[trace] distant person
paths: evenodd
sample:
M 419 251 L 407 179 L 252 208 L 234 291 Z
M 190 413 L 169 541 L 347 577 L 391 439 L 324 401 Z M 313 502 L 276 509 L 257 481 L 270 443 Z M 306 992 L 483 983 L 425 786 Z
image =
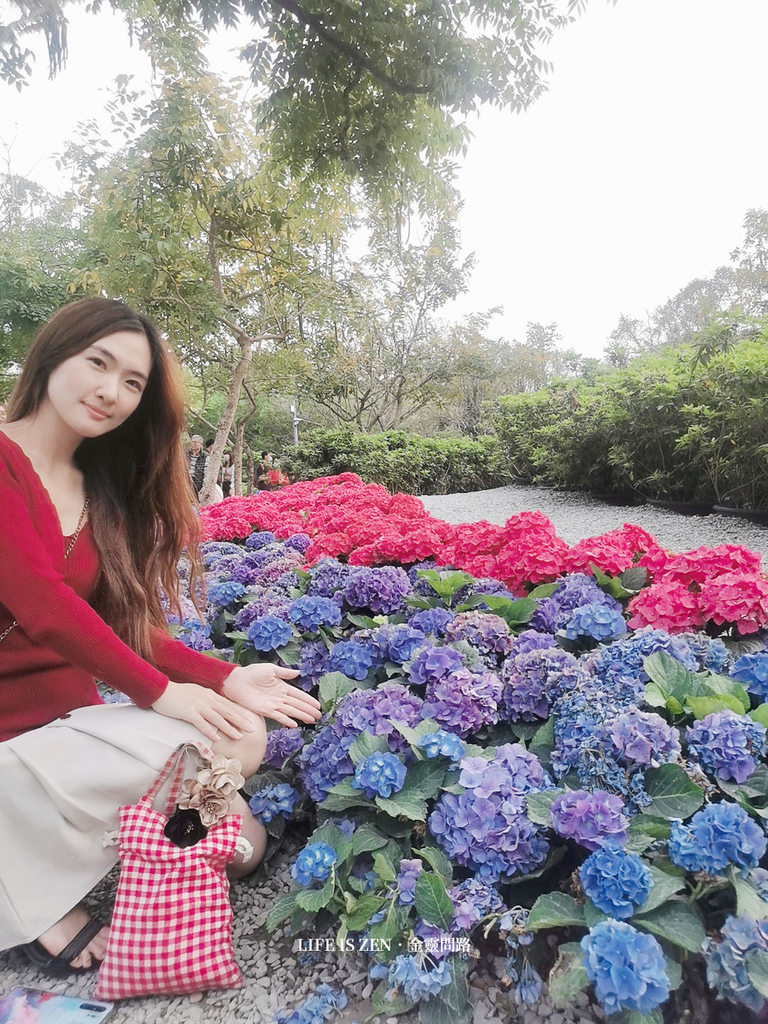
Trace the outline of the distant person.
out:
M 190 446 L 186 453 L 187 463 L 191 481 L 195 491 L 196 496 L 199 496 L 203 484 L 207 459 L 207 454 L 203 449 L 203 439 L 201 435 L 197 434 L 191 437 Z
M 228 451 L 224 453 L 222 462 L 221 479 L 221 485 L 223 497 L 228 497 L 230 493 L 233 479 L 234 465 L 231 452 Z
M 206 457 L 210 457 L 214 443 L 214 439 L 211 438 L 206 441 L 204 447 L 205 447 Z
M 257 488 L 260 490 L 265 490 L 269 488 L 269 479 L 268 475 L 272 468 L 272 457 L 268 451 L 262 451 L 261 455 L 261 459 L 257 467 Z

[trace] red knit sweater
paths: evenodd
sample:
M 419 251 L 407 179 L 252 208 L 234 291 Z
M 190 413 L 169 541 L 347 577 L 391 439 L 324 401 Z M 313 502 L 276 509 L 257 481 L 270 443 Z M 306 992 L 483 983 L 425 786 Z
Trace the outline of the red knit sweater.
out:
M 219 690 L 234 666 L 192 650 L 158 629 L 152 632 L 152 665 L 124 644 L 90 605 L 98 577 L 98 556 L 87 520 L 68 559 L 63 557 L 70 538 L 63 538 L 56 508 L 24 451 L 0 430 L 0 635 L 14 619 L 19 623 L 0 644 L 0 741 L 47 723 L 76 708 L 103 703 L 97 691 L 94 676 L 129 696 L 141 707 L 149 707 L 163 692 L 169 680 L 201 684 Z

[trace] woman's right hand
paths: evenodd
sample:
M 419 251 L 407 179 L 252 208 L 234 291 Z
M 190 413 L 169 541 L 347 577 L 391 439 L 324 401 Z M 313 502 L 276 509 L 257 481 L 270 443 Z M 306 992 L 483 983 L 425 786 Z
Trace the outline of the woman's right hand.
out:
M 213 742 L 224 736 L 237 740 L 242 738 L 243 732 L 252 732 L 256 725 L 256 720 L 258 716 L 209 688 L 189 683 L 181 684 L 169 681 L 166 690 L 151 706 L 157 712 L 165 716 L 188 722 L 195 727 Z

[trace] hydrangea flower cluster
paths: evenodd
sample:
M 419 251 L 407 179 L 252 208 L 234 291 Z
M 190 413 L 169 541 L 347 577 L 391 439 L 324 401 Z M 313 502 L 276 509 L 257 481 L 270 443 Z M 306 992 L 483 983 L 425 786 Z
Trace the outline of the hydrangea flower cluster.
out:
M 326 670 L 340 672 L 352 679 L 361 680 L 365 679 L 373 663 L 371 652 L 367 645 L 356 640 L 340 641 L 333 645 L 330 651 Z
M 732 780 L 742 784 L 754 771 L 757 766 L 757 759 L 766 753 L 766 730 L 764 726 L 746 716 L 736 714 L 731 710 L 724 710 L 706 716 L 686 729 L 686 738 L 689 750 L 704 768 L 723 781 Z
M 562 693 L 575 686 L 579 675 L 579 666 L 576 658 L 564 650 L 552 646 L 544 649 L 539 648 L 518 654 L 511 654 L 504 663 L 501 675 L 504 682 L 503 703 L 509 717 L 512 721 L 531 721 L 547 718 L 553 703 Z
M 351 575 L 344 589 L 344 598 L 351 607 L 367 609 L 376 614 L 395 614 L 403 610 L 403 599 L 412 592 L 412 586 L 407 574 L 402 568 L 391 566 L 386 566 L 376 569 L 356 569 Z
M 348 753 L 349 749 L 356 737 L 356 733 L 341 731 L 335 724 L 322 727 L 314 736 L 311 742 L 303 748 L 297 759 L 299 764 L 301 781 L 312 801 L 320 804 L 332 788 L 346 777 L 354 774 L 354 767 Z
M 730 675 L 745 684 L 748 691 L 762 702 L 768 701 L 768 651 L 760 651 L 743 655 L 733 664 Z
M 719 996 L 735 1003 L 742 1003 L 757 1012 L 764 1006 L 764 998 L 754 987 L 748 975 L 747 960 L 751 952 L 768 952 L 768 924 L 765 920 L 757 921 L 744 917 L 731 916 L 723 923 L 720 939 L 708 938 L 704 945 L 704 952 L 708 984 L 717 991 Z
M 376 795 L 387 798 L 402 789 L 406 776 L 406 767 L 396 755 L 384 752 L 376 752 L 368 757 L 362 758 L 356 767 L 353 780 L 351 784 L 353 788 L 363 790 L 368 798 L 373 799 Z
M 657 651 L 664 651 L 679 661 L 689 670 L 696 671 L 698 664 L 694 654 L 685 642 L 660 629 L 643 628 L 635 630 L 631 635 L 607 646 L 598 653 L 591 662 L 594 673 L 608 684 L 626 683 L 632 686 L 637 703 L 643 699 L 644 685 L 650 680 L 643 666 L 644 659 Z
M 305 740 L 301 730 L 288 727 L 283 727 L 276 729 L 268 731 L 266 748 L 263 763 L 278 768 L 282 768 L 287 760 L 303 748 Z
M 633 708 L 613 718 L 606 730 L 615 749 L 625 761 L 647 766 L 653 764 L 657 765 L 676 761 L 681 756 L 681 748 L 678 731 L 667 723 L 660 715 Z
M 461 668 L 464 663 L 464 655 L 450 647 L 425 645 L 414 655 L 407 668 L 411 682 L 420 685 L 436 682 L 449 676 Z
M 311 885 L 316 881 L 324 882 L 329 876 L 332 868 L 337 859 L 336 851 L 329 845 L 322 841 L 309 844 L 301 851 L 291 868 L 291 875 L 298 884 L 305 887 Z
M 722 875 L 729 865 L 733 864 L 740 868 L 743 876 L 747 875 L 749 869 L 757 866 L 768 845 L 764 832 L 738 804 L 727 802 L 710 805 L 695 813 L 687 825 L 677 821 L 673 822 L 668 848 L 671 860 L 688 871 L 695 872 L 702 871 L 712 875 Z
M 485 915 L 499 913 L 505 909 L 504 902 L 494 886 L 470 877 L 447 891 L 454 905 L 454 912 L 451 924 L 452 928 L 457 928 L 470 931 Z
M 416 651 L 424 645 L 426 640 L 425 635 L 422 630 L 410 625 L 401 624 L 390 628 L 386 637 L 386 657 L 395 664 L 403 664 L 411 659 Z
M 502 693 L 502 683 L 496 675 L 489 671 L 479 673 L 460 668 L 450 676 L 428 686 L 423 708 L 424 716 L 433 719 L 442 727 L 463 737 L 485 725 L 493 724 L 498 721 L 498 709 Z
M 572 573 L 565 577 L 563 582 L 553 594 L 541 600 L 530 623 L 533 629 L 554 633 L 565 627 L 576 609 L 588 605 L 598 605 L 621 613 L 621 604 L 602 590 L 592 576 L 584 573 Z
M 424 735 L 418 740 L 418 745 L 423 748 L 426 757 L 432 759 L 440 755 L 448 757 L 453 761 L 458 761 L 466 755 L 466 746 L 457 735 L 441 729 Z
M 293 635 L 291 627 L 284 620 L 273 615 L 265 615 L 254 620 L 246 631 L 249 643 L 258 651 L 269 652 L 287 644 Z
M 582 606 L 576 609 L 566 626 L 565 631 L 567 637 L 573 641 L 586 636 L 592 640 L 600 643 L 618 638 L 627 632 L 627 626 L 624 618 L 620 611 L 599 604 Z
M 447 609 L 439 608 L 417 610 L 409 617 L 409 622 L 412 627 L 421 631 L 426 635 L 433 635 L 438 638 L 444 636 L 446 627 L 454 619 L 454 613 Z
M 669 995 L 669 984 L 662 948 L 653 936 L 639 931 L 627 923 L 611 920 L 596 925 L 580 942 L 587 976 L 594 985 L 598 1000 L 607 1014 L 613 1014 L 625 1008 L 645 1015 L 665 1002 Z
M 644 903 L 653 885 L 653 878 L 650 871 L 638 856 L 612 844 L 606 844 L 589 856 L 579 869 L 579 876 L 584 892 L 600 911 L 615 919 L 623 919 L 631 917 L 636 908 Z
M 507 655 L 511 650 L 513 639 L 506 621 L 499 616 L 486 612 L 470 611 L 457 614 L 445 627 L 445 638 L 448 643 L 465 640 L 475 647 L 490 667 L 496 667 L 499 658 Z
M 355 737 L 365 730 L 373 734 L 386 736 L 391 749 L 397 752 L 406 751 L 407 744 L 396 728 L 395 721 L 415 728 L 421 718 L 429 717 L 423 712 L 423 703 L 419 697 L 409 692 L 404 685 L 393 683 L 383 683 L 374 690 L 356 690 L 342 700 L 336 710 L 336 717 L 332 727 L 341 734 Z
M 419 859 L 407 859 L 403 858 L 400 862 L 396 883 L 398 892 L 398 900 L 401 905 L 409 905 L 414 902 L 416 881 L 423 870 L 423 862 Z
M 439 994 L 442 988 L 450 984 L 452 980 L 452 970 L 447 960 L 442 960 L 431 968 L 423 964 L 413 955 L 399 955 L 393 960 L 388 973 L 389 989 L 401 992 L 405 999 L 411 1001 L 426 999 Z
M 343 990 L 339 991 L 334 990 L 327 983 L 322 983 L 316 987 L 314 995 L 310 997 L 300 1006 L 291 1011 L 285 1010 L 278 1011 L 275 1018 L 275 1024 L 319 1024 L 330 1019 L 337 1010 L 342 1010 L 346 1008 L 348 1001 L 346 994 Z
M 620 797 L 602 790 L 597 789 L 590 793 L 584 790 L 568 791 L 557 796 L 551 806 L 551 816 L 554 829 L 565 838 L 571 838 L 593 852 L 608 841 L 623 843 L 627 837 L 628 820 L 624 814 L 624 804 Z
M 263 789 L 249 799 L 249 806 L 253 814 L 263 823 L 268 823 L 275 817 L 282 815 L 286 818 L 293 813 L 294 805 L 300 798 L 300 793 L 287 783 L 280 783 Z
M 210 604 L 216 606 L 227 607 L 243 596 L 245 592 L 245 588 L 241 583 L 228 580 L 226 581 L 213 584 L 208 587 L 208 600 Z
M 461 772 L 458 783 L 466 789 L 463 794 L 443 793 L 428 821 L 430 831 L 447 854 L 461 864 L 473 868 L 480 881 L 493 882 L 502 877 L 528 873 L 542 863 L 548 851 L 548 844 L 540 837 L 536 828 L 526 816 L 524 794 L 539 782 L 545 784 L 545 774 L 537 758 L 518 744 L 509 744 L 498 748 L 494 759 L 464 758 L 460 764 Z
M 335 626 L 341 623 L 341 611 L 336 603 L 329 598 L 304 596 L 295 600 L 291 605 L 289 614 L 292 622 L 305 631 L 315 632 L 322 626 Z

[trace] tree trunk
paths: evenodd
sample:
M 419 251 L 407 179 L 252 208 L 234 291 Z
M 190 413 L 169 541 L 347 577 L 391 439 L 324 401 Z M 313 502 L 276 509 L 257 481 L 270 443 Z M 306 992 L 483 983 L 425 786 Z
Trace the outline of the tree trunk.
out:
M 235 367 L 230 385 L 224 410 L 218 425 L 211 453 L 207 460 L 205 476 L 200 496 L 200 505 L 211 504 L 215 499 L 215 485 L 220 471 L 223 453 L 226 445 L 229 432 L 234 422 L 238 403 L 243 383 L 250 365 L 254 342 L 258 340 L 241 333 L 237 338 L 241 351 L 241 355 Z
M 234 494 L 241 497 L 243 493 L 242 486 L 242 472 L 243 446 L 245 422 L 245 416 L 236 425 L 236 438 L 233 456 L 234 464 L 233 480 L 232 485 Z
M 246 470 L 247 476 L 247 494 L 251 496 L 254 492 L 254 462 L 253 453 L 249 450 L 247 454 Z

